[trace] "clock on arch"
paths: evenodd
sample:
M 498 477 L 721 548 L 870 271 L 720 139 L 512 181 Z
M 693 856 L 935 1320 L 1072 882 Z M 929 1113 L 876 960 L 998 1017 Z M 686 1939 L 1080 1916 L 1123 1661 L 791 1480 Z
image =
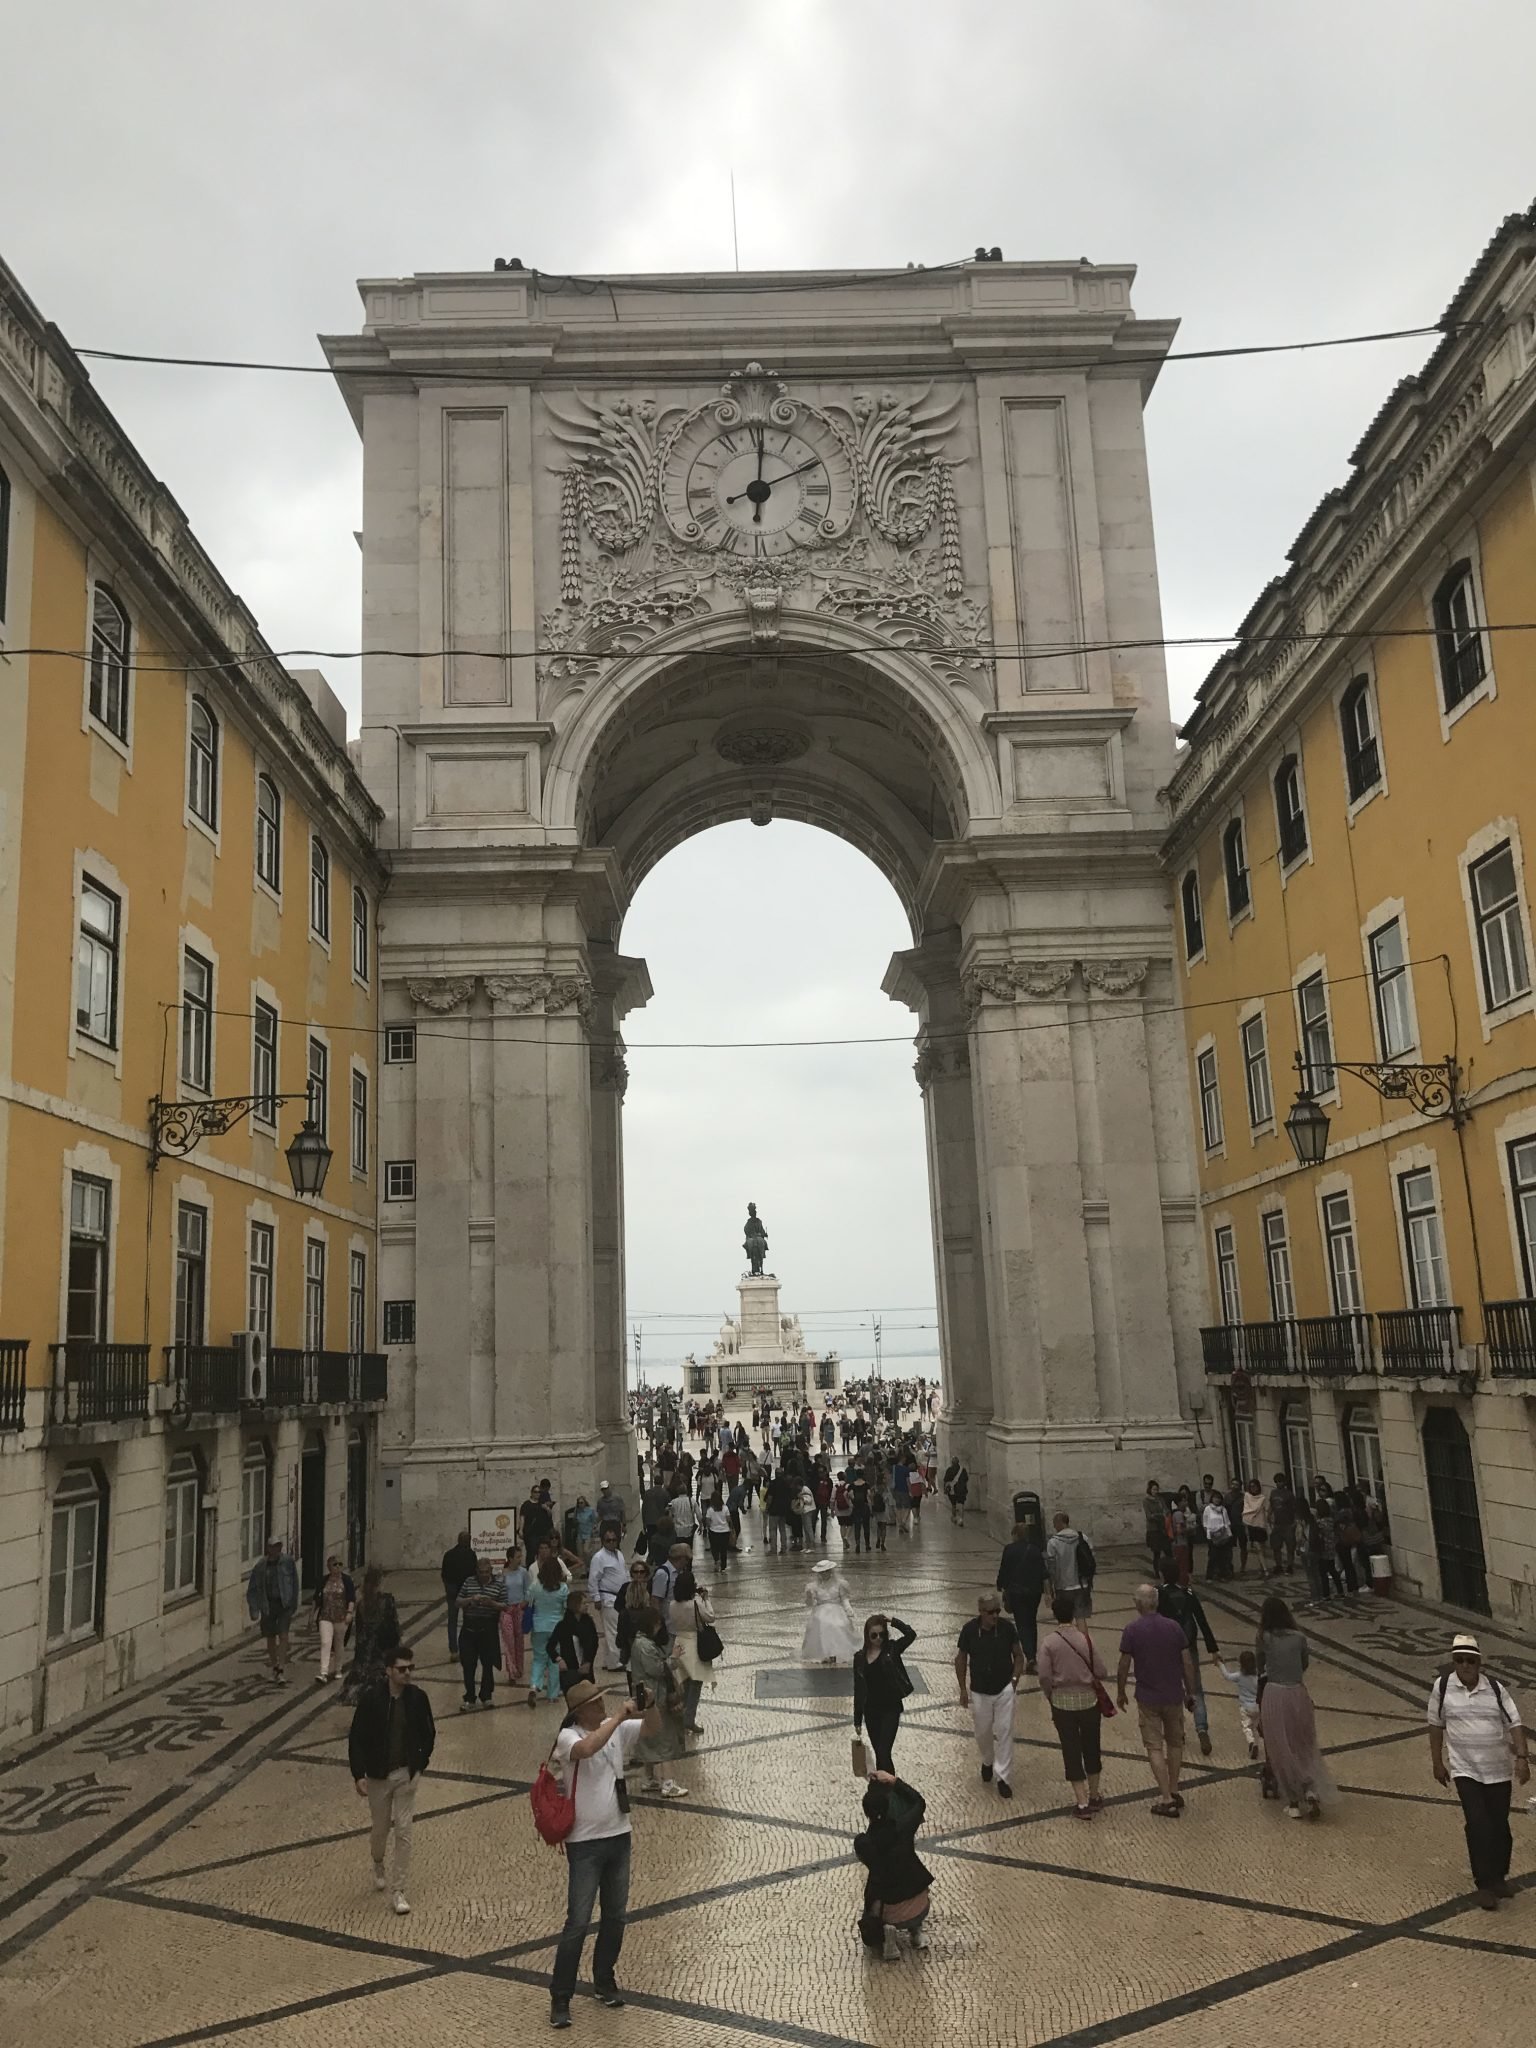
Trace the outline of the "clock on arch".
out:
M 669 437 L 661 458 L 661 501 L 668 525 L 680 541 L 747 561 L 817 547 L 844 535 L 852 519 L 855 502 L 853 462 L 841 436 L 818 410 L 789 400 L 783 385 L 750 363 L 742 376 L 729 381 L 721 399 L 689 413 Z

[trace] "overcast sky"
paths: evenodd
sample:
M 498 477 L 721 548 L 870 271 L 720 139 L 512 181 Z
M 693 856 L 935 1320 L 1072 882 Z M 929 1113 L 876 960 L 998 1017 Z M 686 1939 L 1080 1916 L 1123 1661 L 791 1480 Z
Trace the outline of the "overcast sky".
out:
M 743 267 L 938 262 L 995 243 L 1010 257 L 1135 261 L 1139 312 L 1180 318 L 1185 348 L 1396 327 L 1435 319 L 1500 219 L 1536 193 L 1529 100 L 1536 36 L 1531 0 L 1287 0 L 1271 7 L 1218 0 L 779 0 L 770 10 L 675 0 L 593 0 L 569 10 L 538 0 L 270 0 L 255 10 L 150 0 L 125 8 L 64 2 L 9 37 L 0 253 L 76 345 L 318 362 L 315 333 L 357 326 L 356 277 L 487 266 L 500 253 L 552 271 L 729 267 L 733 167 Z M 877 982 L 906 928 L 885 882 L 841 843 L 783 824 L 709 834 L 671 857 L 641 889 L 624 942 L 649 957 L 659 997 L 634 1027 L 628 1149 L 631 1307 L 662 1312 L 647 1360 L 681 1354 L 675 1314 L 731 1305 L 746 1198 L 764 1208 L 787 1307 L 901 1309 L 933 1299 L 919 1099 L 903 1047 L 695 1055 L 638 1050 L 641 1039 L 861 1035 L 903 1028 Z M 360 457 L 351 423 L 327 380 L 101 364 L 100 388 L 277 648 L 357 645 Z M 1147 413 L 1164 609 L 1171 635 L 1226 632 L 1251 603 L 1394 380 L 1426 353 L 1410 343 L 1165 370 Z M 1209 662 L 1173 658 L 1178 711 Z M 356 668 L 330 660 L 329 678 L 356 715 Z

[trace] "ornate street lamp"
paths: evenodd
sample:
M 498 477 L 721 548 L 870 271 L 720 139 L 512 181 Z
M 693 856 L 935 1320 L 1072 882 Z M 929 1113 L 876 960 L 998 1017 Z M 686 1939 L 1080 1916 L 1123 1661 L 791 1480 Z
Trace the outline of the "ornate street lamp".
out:
M 150 1168 L 155 1171 L 162 1156 L 187 1156 L 203 1137 L 225 1134 L 258 1106 L 275 1110 L 276 1104 L 297 1101 L 311 1102 L 308 1091 L 285 1095 L 256 1095 L 199 1101 L 168 1102 L 157 1096 L 148 1105 L 151 1142 Z M 296 1195 L 312 1199 L 321 1195 L 333 1154 L 311 1115 L 306 1118 L 284 1153 Z
M 1457 1127 L 1466 1121 L 1469 1113 L 1460 1091 L 1460 1069 L 1454 1058 L 1449 1055 L 1440 1063 L 1406 1064 L 1393 1061 L 1357 1063 L 1329 1060 L 1328 1073 L 1347 1073 L 1367 1081 L 1384 1100 L 1408 1102 L 1430 1121 L 1449 1117 Z M 1310 1067 L 1299 1051 L 1294 1059 L 1298 1074 L 1298 1091 L 1284 1126 L 1298 1163 L 1306 1168 L 1321 1163 L 1327 1152 L 1330 1120 L 1312 1091 Z

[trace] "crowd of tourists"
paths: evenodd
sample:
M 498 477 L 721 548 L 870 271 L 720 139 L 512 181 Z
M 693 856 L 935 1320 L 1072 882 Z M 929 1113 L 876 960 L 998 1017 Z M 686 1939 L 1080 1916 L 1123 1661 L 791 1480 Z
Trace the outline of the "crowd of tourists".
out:
M 1309 1606 L 1371 1592 L 1374 1558 L 1386 1555 L 1391 1537 L 1385 1508 L 1371 1491 L 1352 1482 L 1336 1489 L 1318 1474 L 1299 1492 L 1285 1473 L 1276 1473 L 1268 1490 L 1255 1475 L 1220 1486 L 1209 1472 L 1196 1489 L 1186 1485 L 1170 1491 L 1149 1480 L 1144 1499 L 1147 1547 L 1154 1567 L 1161 1569 L 1171 1560 L 1182 1583 L 1188 1585 L 1198 1552 L 1204 1552 L 1206 1578 L 1214 1580 L 1246 1575 L 1251 1561 L 1260 1577 L 1287 1574 L 1300 1565 L 1307 1577 Z

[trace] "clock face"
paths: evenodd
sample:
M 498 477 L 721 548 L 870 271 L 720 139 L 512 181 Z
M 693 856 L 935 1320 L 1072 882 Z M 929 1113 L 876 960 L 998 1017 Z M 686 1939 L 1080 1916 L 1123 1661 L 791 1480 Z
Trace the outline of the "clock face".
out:
M 747 559 L 817 546 L 845 531 L 852 511 L 852 477 L 849 462 L 835 437 L 818 428 L 748 421 L 722 428 L 709 416 L 679 437 L 663 480 L 663 499 L 669 523 L 682 540 Z

